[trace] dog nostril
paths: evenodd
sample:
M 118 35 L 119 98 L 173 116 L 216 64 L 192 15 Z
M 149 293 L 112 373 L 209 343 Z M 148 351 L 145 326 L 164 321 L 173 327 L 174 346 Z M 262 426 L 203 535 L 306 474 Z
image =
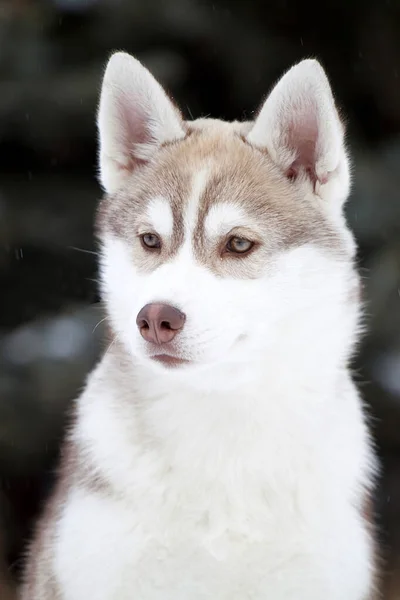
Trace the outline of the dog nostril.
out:
M 148 342 L 159 344 L 171 342 L 183 327 L 186 319 L 185 315 L 177 309 L 169 305 L 159 304 L 148 304 L 142 308 L 137 317 L 136 322 L 142 337 Z

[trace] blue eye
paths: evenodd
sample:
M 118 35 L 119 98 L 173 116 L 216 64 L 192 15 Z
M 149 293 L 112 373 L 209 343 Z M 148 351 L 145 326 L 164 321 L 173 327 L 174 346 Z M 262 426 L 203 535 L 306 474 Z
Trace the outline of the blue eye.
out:
M 155 234 L 149 233 L 147 233 L 140 236 L 141 242 L 144 247 L 148 249 L 157 249 L 161 248 L 161 242 L 159 237 Z
M 228 241 L 226 245 L 226 250 L 231 253 L 244 254 L 250 251 L 254 245 L 254 243 L 244 238 L 236 237 L 231 237 Z

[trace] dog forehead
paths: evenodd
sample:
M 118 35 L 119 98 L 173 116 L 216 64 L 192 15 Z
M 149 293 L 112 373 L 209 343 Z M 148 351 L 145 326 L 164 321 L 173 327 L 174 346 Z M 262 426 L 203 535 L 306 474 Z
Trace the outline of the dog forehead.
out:
M 229 201 L 229 194 L 211 197 L 207 197 L 206 192 L 213 181 L 215 176 L 215 169 L 210 165 L 204 165 L 192 174 L 191 186 L 187 190 L 187 198 L 180 198 L 179 207 L 173 207 L 177 197 L 173 194 L 169 197 L 160 195 L 150 199 L 147 205 L 144 218 L 159 235 L 167 237 L 171 237 L 176 227 L 183 227 L 187 238 L 201 227 L 208 238 L 224 234 L 229 229 L 252 222 L 244 206 L 240 206 Z
M 241 165 L 237 146 L 245 144 L 239 140 L 224 140 L 200 136 L 198 140 L 188 142 L 167 150 L 159 163 L 154 165 L 154 171 L 150 173 L 147 182 L 148 195 L 142 199 L 146 218 L 151 221 L 161 235 L 165 230 L 169 236 L 172 229 L 183 229 L 189 234 L 199 228 L 207 228 L 209 235 L 215 235 L 219 229 L 224 228 L 224 223 L 239 225 L 251 207 L 247 200 L 255 196 L 250 190 L 257 178 L 256 172 L 252 178 L 248 178 L 246 164 Z
M 166 150 L 165 154 L 155 167 L 153 178 L 156 185 L 148 188 L 157 190 L 157 198 L 163 197 L 169 202 L 175 225 L 179 220 L 185 228 L 192 231 L 201 224 L 213 233 L 222 226 L 224 222 L 236 225 L 252 216 L 256 220 L 272 209 L 267 200 L 282 195 L 281 187 L 286 188 L 285 182 L 271 162 L 240 139 L 234 132 L 229 135 L 229 129 L 223 128 L 215 133 L 197 131 L 186 140 Z M 285 208 L 283 204 L 280 208 L 281 218 Z
M 185 195 L 171 193 L 169 197 L 159 196 L 152 199 L 149 203 L 146 213 L 158 233 L 162 235 L 171 236 L 174 230 L 182 230 L 186 239 L 192 238 L 198 234 L 205 234 L 206 238 L 211 238 L 223 235 L 233 228 L 257 223 L 257 218 L 251 214 L 251 203 L 246 202 L 247 194 L 241 192 L 240 187 L 229 174 L 224 174 L 219 165 L 209 161 L 205 163 L 199 163 L 197 168 L 191 172 L 190 183 L 187 187 Z

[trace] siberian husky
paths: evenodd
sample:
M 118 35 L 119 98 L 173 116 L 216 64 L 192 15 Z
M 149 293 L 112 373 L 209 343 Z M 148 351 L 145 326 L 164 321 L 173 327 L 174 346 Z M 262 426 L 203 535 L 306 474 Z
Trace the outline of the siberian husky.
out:
M 325 72 L 317 60 L 305 59 L 282 76 L 252 122 L 225 122 L 207 118 L 186 122 L 157 81 L 137 59 L 120 52 L 113 54 L 105 71 L 98 114 L 100 180 L 105 192 L 98 211 L 97 226 L 101 249 L 101 283 L 112 339 L 110 347 L 89 377 L 75 408 L 75 419 L 65 442 L 58 485 L 40 521 L 30 549 L 21 596 L 29 600 L 371 600 L 375 585 L 374 536 L 368 508 L 377 469 L 375 455 L 349 363 L 359 336 L 360 311 L 359 279 L 355 265 L 356 245 L 344 219 L 343 207 L 349 193 L 351 178 L 344 131 Z

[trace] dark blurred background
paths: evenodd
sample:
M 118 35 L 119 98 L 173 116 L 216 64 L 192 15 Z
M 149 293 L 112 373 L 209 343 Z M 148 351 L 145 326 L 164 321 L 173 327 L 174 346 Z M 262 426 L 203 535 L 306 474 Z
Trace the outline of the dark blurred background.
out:
M 349 141 L 354 159 L 355 186 L 348 207 L 348 219 L 357 236 L 368 307 L 368 331 L 353 367 L 367 404 L 383 468 L 375 504 L 379 528 L 379 539 L 384 558 L 384 600 L 400 599 L 400 115 L 400 2 L 396 0 L 214 0 L 0 0 L 0 597 L 6 600 L 9 577 L 18 576 L 23 545 L 28 538 L 32 521 L 50 488 L 68 407 L 103 348 L 103 324 L 96 283 L 96 247 L 93 235 L 93 214 L 101 192 L 96 180 L 96 139 L 95 114 L 102 73 L 110 52 L 118 48 L 135 54 L 171 92 L 189 118 L 208 115 L 230 119 L 249 118 L 276 79 L 297 60 L 311 56 L 319 58 L 327 69 L 340 106 L 348 120 Z

